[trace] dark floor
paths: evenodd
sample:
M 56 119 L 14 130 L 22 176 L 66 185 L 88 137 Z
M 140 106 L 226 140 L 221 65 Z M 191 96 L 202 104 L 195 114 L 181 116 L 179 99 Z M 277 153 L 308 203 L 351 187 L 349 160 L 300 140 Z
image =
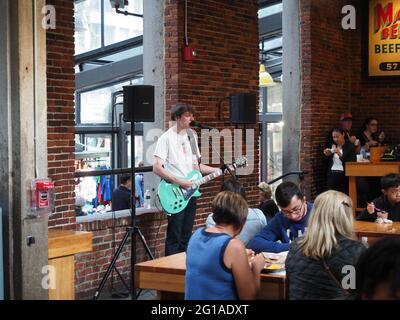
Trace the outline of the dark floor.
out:
M 100 295 L 99 300 L 131 300 L 131 296 L 126 293 L 127 292 L 121 291 L 119 292 L 114 292 L 114 294 L 107 294 L 107 293 Z M 155 300 L 157 299 L 157 295 L 155 290 L 142 290 L 137 298 L 137 300 Z M 139 290 L 137 290 L 136 294 L 139 294 Z

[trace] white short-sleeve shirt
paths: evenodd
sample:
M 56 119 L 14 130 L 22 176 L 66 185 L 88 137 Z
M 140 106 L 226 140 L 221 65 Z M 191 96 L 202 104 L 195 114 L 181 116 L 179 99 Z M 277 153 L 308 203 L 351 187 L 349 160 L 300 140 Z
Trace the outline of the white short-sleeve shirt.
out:
M 193 170 L 193 165 L 197 163 L 197 158 L 193 153 L 191 147 L 189 138 L 186 130 L 182 131 L 178 134 L 176 125 L 169 129 L 158 139 L 154 155 L 165 161 L 164 168 L 176 177 L 185 177 L 189 172 Z M 197 153 L 200 154 L 197 142 L 196 133 L 192 130 L 196 143 Z

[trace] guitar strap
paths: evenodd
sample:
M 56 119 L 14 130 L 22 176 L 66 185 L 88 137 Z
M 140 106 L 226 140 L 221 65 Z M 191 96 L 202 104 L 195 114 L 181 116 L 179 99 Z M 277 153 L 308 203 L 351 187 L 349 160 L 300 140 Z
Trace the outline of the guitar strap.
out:
M 197 141 L 194 135 L 194 131 L 190 129 L 188 129 L 187 132 L 191 148 L 192 152 L 192 153 L 196 158 L 199 165 L 200 166 L 201 161 L 201 157 L 199 151 L 197 143 Z

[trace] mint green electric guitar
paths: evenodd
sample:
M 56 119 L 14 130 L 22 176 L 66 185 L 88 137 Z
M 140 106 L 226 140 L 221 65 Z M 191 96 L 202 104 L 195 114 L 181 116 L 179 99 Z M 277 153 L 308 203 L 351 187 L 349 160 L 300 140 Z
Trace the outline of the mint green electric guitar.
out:
M 201 185 L 218 177 L 223 175 L 223 170 L 221 169 L 202 178 L 200 171 L 196 170 L 191 171 L 186 177 L 181 179 L 189 180 L 193 182 L 193 185 L 188 189 L 183 188 L 177 184 L 170 183 L 165 180 L 161 180 L 158 189 L 158 194 L 160 201 L 161 205 L 166 212 L 171 215 L 176 214 L 182 211 L 187 205 L 189 201 L 192 197 L 198 197 L 202 194 L 198 190 Z M 245 157 L 241 157 L 236 159 L 232 165 L 233 168 L 244 167 L 247 165 L 247 160 Z

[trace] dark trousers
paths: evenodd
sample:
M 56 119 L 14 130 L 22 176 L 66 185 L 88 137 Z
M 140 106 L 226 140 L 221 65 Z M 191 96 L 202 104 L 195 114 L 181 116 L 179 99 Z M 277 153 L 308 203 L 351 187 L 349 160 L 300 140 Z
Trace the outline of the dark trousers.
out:
M 348 192 L 348 180 L 344 173 L 344 172 L 329 171 L 328 173 L 327 180 L 327 190 L 334 190 L 342 192 L 347 194 Z
M 172 215 L 168 216 L 168 223 L 166 239 L 165 248 L 165 254 L 166 256 L 175 254 L 181 252 L 185 252 L 190 238 L 191 236 L 195 218 L 196 210 L 196 198 L 191 198 L 188 204 L 184 210 L 179 213 Z

